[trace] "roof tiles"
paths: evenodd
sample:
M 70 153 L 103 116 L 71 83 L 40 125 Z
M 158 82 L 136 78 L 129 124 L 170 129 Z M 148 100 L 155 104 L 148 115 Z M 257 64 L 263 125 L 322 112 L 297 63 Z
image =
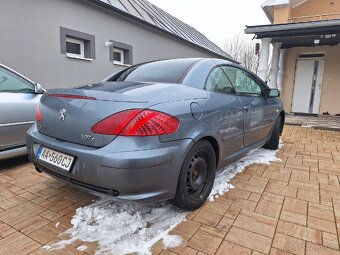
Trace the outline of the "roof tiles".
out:
M 231 59 L 231 57 L 197 30 L 156 6 L 146 0 L 98 0 L 101 2 L 112 7 L 114 9 L 118 9 L 123 12 L 127 14 L 132 15 L 136 18 L 144 21 L 148 23 L 153 26 L 155 26 L 164 31 L 172 34 L 177 37 L 178 37 L 218 55 L 224 58 Z

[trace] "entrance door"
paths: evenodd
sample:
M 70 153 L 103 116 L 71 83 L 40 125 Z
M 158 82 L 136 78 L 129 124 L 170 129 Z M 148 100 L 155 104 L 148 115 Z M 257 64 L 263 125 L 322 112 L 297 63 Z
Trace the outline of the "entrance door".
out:
M 296 70 L 295 79 L 294 91 L 293 95 L 292 112 L 299 113 L 319 114 L 320 101 L 323 81 L 325 61 L 324 59 L 299 59 L 297 62 L 297 66 Z

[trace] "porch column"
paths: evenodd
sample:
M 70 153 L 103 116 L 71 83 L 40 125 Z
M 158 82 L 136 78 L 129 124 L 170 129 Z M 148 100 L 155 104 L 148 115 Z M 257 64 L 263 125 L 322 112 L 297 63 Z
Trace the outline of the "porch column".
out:
M 278 78 L 279 64 L 280 50 L 282 43 L 278 42 L 274 42 L 276 43 L 273 43 L 273 52 L 271 66 L 269 78 L 269 84 L 270 88 L 278 88 L 277 82 Z
M 277 82 L 278 89 L 281 91 L 283 90 L 283 85 L 284 69 L 285 59 L 286 49 L 282 49 L 280 50 L 279 63 L 279 68 Z
M 269 66 L 268 65 L 269 57 L 270 43 L 272 39 L 270 38 L 265 38 L 261 39 L 261 50 L 260 54 L 258 71 L 258 75 L 263 81 L 267 81 L 268 80 L 267 78 Z

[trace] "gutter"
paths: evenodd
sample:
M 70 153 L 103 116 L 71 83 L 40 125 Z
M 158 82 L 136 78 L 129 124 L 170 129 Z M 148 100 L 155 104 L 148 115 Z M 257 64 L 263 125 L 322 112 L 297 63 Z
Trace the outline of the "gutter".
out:
M 217 56 L 224 59 L 229 60 L 234 62 L 236 60 L 234 60 L 229 56 L 222 55 L 195 43 L 187 40 L 179 36 L 161 28 L 146 21 L 128 12 L 126 12 L 112 5 L 103 2 L 99 0 L 82 0 L 92 4 L 98 6 L 107 10 L 115 12 L 122 16 L 130 19 L 140 24 L 142 24 L 155 30 L 163 33 L 180 40 L 198 48 L 202 49 Z
M 320 28 L 325 28 L 335 26 L 340 26 L 340 19 L 336 19 L 338 20 L 328 20 L 309 22 L 292 23 L 284 24 L 268 25 L 250 26 L 246 26 L 245 33 L 248 34 L 255 34 L 259 33 L 272 32 L 287 31 L 294 30 Z

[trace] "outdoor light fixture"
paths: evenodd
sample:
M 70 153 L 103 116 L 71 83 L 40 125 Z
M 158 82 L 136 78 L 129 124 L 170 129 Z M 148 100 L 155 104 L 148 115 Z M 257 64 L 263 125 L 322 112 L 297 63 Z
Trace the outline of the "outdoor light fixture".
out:
M 113 42 L 109 41 L 107 41 L 106 43 L 105 41 L 105 46 L 108 47 L 108 48 L 113 46 Z

